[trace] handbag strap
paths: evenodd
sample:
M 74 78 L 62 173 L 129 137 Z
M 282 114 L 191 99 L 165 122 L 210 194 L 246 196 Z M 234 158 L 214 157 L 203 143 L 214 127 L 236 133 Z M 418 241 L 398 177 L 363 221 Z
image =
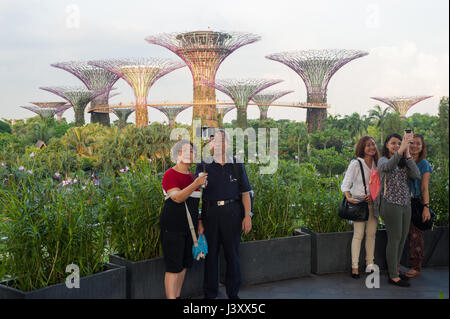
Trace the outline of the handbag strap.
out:
M 361 162 L 359 159 L 357 159 L 359 163 L 361 171 L 362 177 L 363 182 L 364 186 L 365 195 L 367 195 L 366 185 L 365 178 L 364 170 Z
M 186 201 L 184 201 L 186 212 L 186 214 L 190 230 L 194 245 L 196 248 L 198 245 L 198 240 L 195 231 L 193 223 Z M 166 200 L 174 195 L 180 191 L 172 191 L 165 196 L 165 200 Z

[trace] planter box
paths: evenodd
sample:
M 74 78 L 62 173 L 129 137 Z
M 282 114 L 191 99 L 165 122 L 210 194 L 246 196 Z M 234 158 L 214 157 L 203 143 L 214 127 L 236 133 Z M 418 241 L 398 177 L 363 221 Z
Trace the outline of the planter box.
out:
M 109 255 L 110 263 L 121 265 L 126 267 L 127 285 L 126 290 L 127 292 L 126 297 L 132 299 L 166 299 L 164 283 L 165 270 L 163 257 L 154 258 L 142 261 L 133 262 L 116 255 Z M 193 267 L 187 270 L 180 297 L 182 298 L 203 295 L 203 269 L 204 261 L 198 262 L 194 260 Z
M 107 270 L 96 274 L 80 278 L 80 288 L 67 288 L 65 283 L 58 284 L 32 291 L 26 292 L 7 286 L 11 281 L 0 283 L 0 298 L 13 299 L 124 299 L 126 296 L 126 272 L 125 267 L 111 264 L 106 265 Z
M 428 230 L 424 232 L 424 259 L 422 265 L 423 267 L 442 266 L 449 266 L 449 226 L 438 226 L 432 230 Z M 411 267 L 410 260 L 410 253 L 409 240 L 407 239 L 404 249 L 401 261 L 401 264 L 407 267 Z
M 256 284 L 287 279 L 301 277 L 310 274 L 311 270 L 311 235 L 304 233 L 300 233 L 295 236 L 265 240 L 246 242 L 240 243 L 240 260 L 242 285 Z M 226 272 L 226 264 L 224 256 L 222 251 L 220 259 L 220 274 L 221 282 L 225 284 Z
M 353 236 L 353 231 L 328 233 L 316 233 L 302 226 L 302 231 L 311 234 L 311 272 L 317 274 L 323 274 L 341 272 L 351 272 L 351 244 Z M 379 266 L 380 270 L 387 268 L 385 251 L 387 242 L 386 231 L 378 229 L 376 235 L 374 258 L 374 263 Z M 362 242 L 359 260 L 359 268 L 364 272 L 365 262 L 365 237 Z

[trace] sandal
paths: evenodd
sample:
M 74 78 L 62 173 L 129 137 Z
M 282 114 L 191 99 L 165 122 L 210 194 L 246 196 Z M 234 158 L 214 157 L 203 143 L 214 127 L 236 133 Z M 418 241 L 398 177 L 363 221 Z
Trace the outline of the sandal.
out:
M 405 272 L 405 276 L 409 278 L 413 278 L 417 277 L 421 274 L 420 271 L 419 271 L 412 269 L 406 273 Z

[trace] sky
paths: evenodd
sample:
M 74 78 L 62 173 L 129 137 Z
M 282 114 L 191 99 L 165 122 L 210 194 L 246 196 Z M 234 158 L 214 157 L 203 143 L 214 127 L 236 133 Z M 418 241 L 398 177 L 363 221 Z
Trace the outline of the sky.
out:
M 277 101 L 289 103 L 306 101 L 306 88 L 300 77 L 284 64 L 266 59 L 266 55 L 286 51 L 316 49 L 355 49 L 370 52 L 367 56 L 352 61 L 337 71 L 329 83 L 327 96 L 331 114 L 349 115 L 355 112 L 365 116 L 376 105 L 387 106 L 369 98 L 372 96 L 431 95 L 434 97 L 416 104 L 408 113 L 437 115 L 440 97 L 449 95 L 449 0 L 316 0 L 312 1 L 282 0 L 273 1 L 234 0 L 220 1 L 214 0 L 166 1 L 144 0 L 0 0 L 0 119 L 22 119 L 36 116 L 32 112 L 18 107 L 33 101 L 62 101 L 59 97 L 49 92 L 40 90 L 39 86 L 83 85 L 78 79 L 66 71 L 49 66 L 53 63 L 66 61 L 134 57 L 159 57 L 180 60 L 175 54 L 162 47 L 150 44 L 144 40 L 146 36 L 166 32 L 181 32 L 201 30 L 250 32 L 261 36 L 261 41 L 241 47 L 224 60 L 215 78 L 271 78 L 285 80 L 269 89 L 295 91 Z M 192 77 L 187 67 L 175 71 L 159 79 L 149 91 L 148 103 L 192 101 Z M 306 121 L 306 109 L 271 107 L 267 116 L 273 118 Z M 115 85 L 119 94 L 111 99 L 110 104 L 131 104 L 134 100 L 133 90 L 121 78 Z M 164 114 L 149 107 L 149 121 L 168 121 Z M 177 116 L 177 121 L 190 125 L 192 117 L 192 107 Z M 248 106 L 248 119 L 259 118 L 258 106 Z M 234 109 L 225 116 L 225 122 L 230 122 L 237 117 Z M 69 109 L 63 116 L 69 121 L 74 120 L 73 110 Z M 230 100 L 227 96 L 217 90 L 217 99 Z M 128 120 L 134 122 L 134 113 Z M 88 123 L 90 115 L 85 116 Z

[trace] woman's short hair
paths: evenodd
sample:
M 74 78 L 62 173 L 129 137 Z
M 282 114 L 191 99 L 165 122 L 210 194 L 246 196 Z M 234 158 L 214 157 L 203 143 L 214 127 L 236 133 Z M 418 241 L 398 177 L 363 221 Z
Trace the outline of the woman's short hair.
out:
M 357 157 L 364 158 L 365 154 L 365 149 L 367 141 L 372 140 L 373 140 L 374 144 L 376 145 L 375 139 L 373 137 L 369 136 L 364 136 L 360 138 L 355 148 L 355 156 Z M 376 151 L 376 152 L 373 158 L 375 162 L 376 163 L 377 163 L 379 158 L 379 153 L 377 148 Z
M 389 135 L 388 135 L 385 140 L 382 149 L 382 156 L 389 158 L 390 152 L 389 154 L 389 150 L 387 147 L 388 142 L 393 138 L 396 138 L 402 141 L 402 137 L 398 134 L 397 133 L 393 133 Z M 402 168 L 406 166 L 405 152 L 403 155 L 399 162 L 398 167 Z
M 193 149 L 194 155 L 196 151 L 196 147 L 195 146 L 190 140 L 186 139 L 183 139 L 179 141 L 172 147 L 170 154 L 171 156 L 171 160 L 175 163 L 177 163 L 178 155 L 182 150 L 182 147 L 187 144 L 191 145 L 191 146 Z
M 414 134 L 413 138 L 420 138 L 421 140 L 422 145 L 422 149 L 420 153 L 419 152 L 418 162 L 426 158 L 427 154 L 426 148 L 426 144 L 424 138 L 425 137 L 421 134 Z

